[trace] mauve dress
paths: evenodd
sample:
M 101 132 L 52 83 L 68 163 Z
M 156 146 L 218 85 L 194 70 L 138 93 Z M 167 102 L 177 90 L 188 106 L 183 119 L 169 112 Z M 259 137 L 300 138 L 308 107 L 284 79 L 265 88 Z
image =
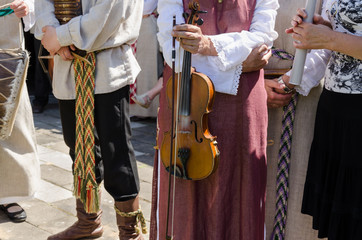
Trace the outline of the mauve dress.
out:
M 266 150 L 267 116 L 266 93 L 264 87 L 263 71 L 241 74 L 237 96 L 220 93 L 216 93 L 213 109 L 209 116 L 209 128 L 212 135 L 217 136 L 218 147 L 220 151 L 219 166 L 215 173 L 203 180 L 193 181 L 178 179 L 176 181 L 173 240 L 218 240 L 235 239 L 255 240 L 264 239 L 264 223 L 266 180 Z M 221 5 L 217 1 L 199 0 L 202 9 L 215 14 L 203 14 L 204 23 L 201 27 L 204 34 L 211 35 L 227 32 L 239 32 L 243 30 L 248 30 L 252 19 L 256 1 L 252 0 L 225 1 Z M 161 162 L 159 166 L 156 152 L 154 168 L 150 240 L 157 239 L 157 232 L 159 232 L 159 239 L 165 239 L 168 195 L 168 174 Z M 158 147 L 161 144 L 164 132 L 168 130 L 171 120 L 171 115 L 167 105 L 166 93 L 163 87 L 160 97 L 160 107 L 158 117 Z M 170 73 L 169 67 L 164 74 L 164 87 Z M 184 6 L 188 6 L 188 1 L 184 1 Z

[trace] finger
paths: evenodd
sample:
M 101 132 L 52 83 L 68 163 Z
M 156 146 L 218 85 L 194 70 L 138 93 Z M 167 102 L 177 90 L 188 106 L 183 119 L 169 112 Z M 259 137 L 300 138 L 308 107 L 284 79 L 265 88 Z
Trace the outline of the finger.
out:
M 293 28 L 293 32 L 295 32 L 291 35 L 296 34 L 301 35 L 304 28 L 300 27 L 300 25 L 298 26 Z
M 178 31 L 174 33 L 176 34 L 172 36 L 177 37 L 183 39 L 188 39 L 192 40 L 196 39 L 196 35 L 194 33 L 186 31 Z
M 25 7 L 22 7 L 14 9 L 14 13 L 16 14 L 19 13 L 27 11 L 26 10 L 26 8 Z
M 14 11 L 15 15 L 20 18 L 26 16 L 27 14 L 28 13 L 24 10 L 20 10 L 22 11 Z
M 74 51 L 76 50 L 76 47 L 72 44 L 71 46 L 70 44 L 70 49 Z
M 261 46 L 258 50 L 259 53 L 263 53 L 267 51 L 268 49 L 267 45 L 264 44 L 262 45 Z
M 287 29 L 286 28 L 285 33 L 290 34 L 294 32 L 293 29 L 293 27 Z
M 272 53 L 271 49 L 267 49 L 269 50 L 263 55 L 262 60 L 267 61 L 268 63 L 268 61 L 272 55 Z
M 193 39 L 181 38 L 180 40 L 180 44 L 181 42 L 184 46 L 185 45 L 192 47 L 196 47 L 194 46 L 198 45 L 198 42 Z
M 291 94 L 281 94 L 274 92 L 270 92 L 268 95 L 268 99 L 267 101 L 268 103 L 273 105 L 277 107 L 286 106 L 284 105 L 288 104 L 291 98 Z
M 286 105 L 287 103 L 288 105 L 288 102 L 282 101 L 274 101 L 268 100 L 267 103 L 268 107 L 274 108 L 278 108 Z
M 283 84 L 281 84 L 274 80 L 265 79 L 264 84 L 265 82 L 265 85 L 271 88 L 278 89 L 282 89 L 284 88 Z
M 306 49 L 309 47 L 306 47 L 306 45 L 299 41 L 293 41 L 293 45 L 295 48 L 302 49 Z
M 27 7 L 23 5 L 17 5 L 19 6 L 14 6 L 13 11 L 14 9 L 14 13 L 16 13 L 22 11 Z
M 302 43 L 301 42 L 303 39 L 301 35 L 296 33 L 294 33 L 293 32 L 292 37 L 294 40 L 294 42 L 298 43 Z
M 303 22 L 303 18 L 299 17 L 301 16 L 295 15 L 292 19 L 292 25 L 295 26 L 293 25 L 298 25 L 302 23 Z
M 180 44 L 183 49 L 193 54 L 194 54 L 198 51 L 194 50 L 197 49 L 195 47 L 190 45 Z
M 297 9 L 297 13 L 300 17 L 305 19 L 306 17 L 307 19 L 307 12 L 306 14 L 304 7 L 303 9 L 299 8 Z
M 195 32 L 199 30 L 199 27 L 195 26 L 196 25 L 186 24 L 179 24 L 181 25 L 177 25 L 173 27 L 173 31 L 184 31 Z
M 15 9 L 23 2 L 21 1 L 16 0 L 12 2 L 10 6 L 10 8 L 14 10 Z
M 323 18 L 319 15 L 314 15 L 313 19 L 313 23 L 320 24 L 324 23 L 323 22 Z
M 63 53 L 66 59 L 69 60 L 73 59 L 73 57 L 70 51 L 68 50 L 70 49 L 67 49 L 63 51 Z

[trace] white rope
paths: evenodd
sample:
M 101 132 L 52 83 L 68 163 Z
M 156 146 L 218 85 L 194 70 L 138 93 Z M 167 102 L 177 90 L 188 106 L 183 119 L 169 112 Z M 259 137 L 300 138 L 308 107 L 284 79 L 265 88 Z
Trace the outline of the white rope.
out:
M 3 9 L 11 6 L 11 3 L 10 3 L 0 6 L 0 9 Z

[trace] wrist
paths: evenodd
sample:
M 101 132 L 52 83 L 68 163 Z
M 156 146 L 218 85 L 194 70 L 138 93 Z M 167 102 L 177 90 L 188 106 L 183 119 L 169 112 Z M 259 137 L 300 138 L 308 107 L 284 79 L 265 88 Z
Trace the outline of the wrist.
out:
M 295 85 L 287 83 L 288 82 L 284 80 L 283 77 L 284 75 L 280 76 L 278 79 L 278 83 L 283 85 L 284 87 L 283 86 L 283 91 L 287 94 L 293 92 L 294 90 Z
M 338 42 L 339 43 L 343 42 L 344 38 L 343 37 L 344 34 L 339 32 L 331 31 L 331 33 L 330 33 L 327 41 L 326 42 L 326 47 L 324 48 L 334 51 L 339 51 L 338 46 L 339 46 Z M 340 41 L 341 40 L 343 41 Z
M 213 56 L 217 56 L 218 55 L 216 49 L 213 44 L 212 40 L 207 36 L 203 36 L 205 37 L 206 45 L 206 50 L 204 54 L 205 55 Z

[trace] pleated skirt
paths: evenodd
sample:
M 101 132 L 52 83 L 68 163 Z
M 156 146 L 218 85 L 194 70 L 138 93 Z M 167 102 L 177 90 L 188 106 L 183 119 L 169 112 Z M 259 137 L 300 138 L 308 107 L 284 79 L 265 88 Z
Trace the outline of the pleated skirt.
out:
M 311 148 L 304 191 L 302 207 L 302 213 L 308 214 L 313 216 L 313 228 L 318 230 L 318 237 L 328 237 L 329 240 L 362 240 L 362 121 L 362 94 L 345 94 L 333 92 L 324 89 L 320 98 L 318 105 L 314 133 L 314 137 Z

